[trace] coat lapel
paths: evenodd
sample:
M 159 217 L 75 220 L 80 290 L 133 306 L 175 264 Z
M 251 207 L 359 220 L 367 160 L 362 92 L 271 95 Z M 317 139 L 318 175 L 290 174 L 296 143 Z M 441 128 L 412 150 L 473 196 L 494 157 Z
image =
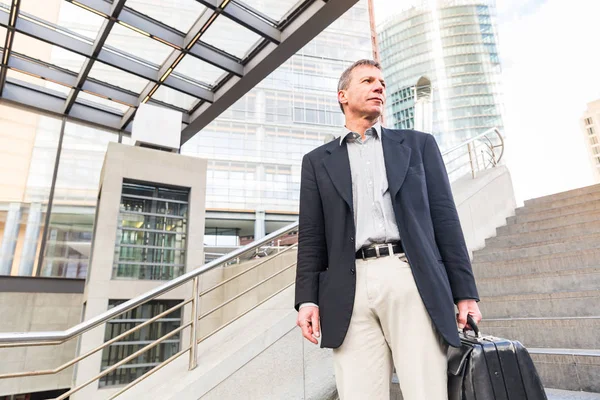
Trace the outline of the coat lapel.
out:
M 403 183 L 405 179 L 409 166 L 411 154 L 411 149 L 407 146 L 403 145 L 404 137 L 401 133 L 382 128 L 382 142 L 388 185 L 392 199 L 394 199 Z
M 332 141 L 326 150 L 329 154 L 323 161 L 324 166 L 337 191 L 347 204 L 351 210 L 353 210 L 352 189 L 352 181 L 347 146 L 346 142 L 339 146 L 339 139 L 337 139 Z

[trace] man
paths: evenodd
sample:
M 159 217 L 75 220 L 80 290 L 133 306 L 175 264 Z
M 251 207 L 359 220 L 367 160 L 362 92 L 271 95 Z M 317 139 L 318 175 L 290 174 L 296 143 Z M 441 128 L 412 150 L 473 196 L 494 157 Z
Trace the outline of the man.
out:
M 478 295 L 462 231 L 442 157 L 433 136 L 418 131 L 385 129 L 378 123 L 385 103 L 385 84 L 379 63 L 361 59 L 348 68 L 341 76 L 338 87 L 338 100 L 345 117 L 345 126 L 341 137 L 314 150 L 303 157 L 301 180 L 298 255 L 295 308 L 299 310 L 297 322 L 305 338 L 316 344 L 322 332 L 321 347 L 332 348 L 337 388 L 341 400 L 371 400 L 388 399 L 392 370 L 395 365 L 404 400 L 447 400 L 447 345 L 460 346 L 457 326 L 464 329 L 468 313 L 480 322 Z M 455 317 L 454 304 L 459 308 Z

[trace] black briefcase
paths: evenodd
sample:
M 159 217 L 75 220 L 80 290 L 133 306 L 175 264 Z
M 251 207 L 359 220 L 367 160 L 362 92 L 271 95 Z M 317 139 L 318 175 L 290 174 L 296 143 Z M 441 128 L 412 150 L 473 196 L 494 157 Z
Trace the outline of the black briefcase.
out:
M 450 347 L 448 353 L 448 382 L 449 400 L 548 400 L 532 360 L 528 352 L 520 342 L 511 340 L 481 335 L 477 326 L 469 315 L 469 325 L 473 328 L 474 336 L 463 332 L 459 333 L 461 340 L 461 348 Z

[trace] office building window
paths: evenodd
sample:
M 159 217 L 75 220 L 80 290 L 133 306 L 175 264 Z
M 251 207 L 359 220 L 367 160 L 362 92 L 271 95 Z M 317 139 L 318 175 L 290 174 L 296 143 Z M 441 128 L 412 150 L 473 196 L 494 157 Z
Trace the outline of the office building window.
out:
M 156 340 L 181 326 L 181 308 L 180 308 L 116 342 L 103 349 L 101 365 L 101 369 L 105 370 Z M 103 387 L 123 385 L 130 383 L 179 351 L 181 338 L 180 332 L 165 340 L 158 345 L 116 369 L 99 380 L 99 387 Z M 104 342 L 106 342 L 178 304 L 179 300 L 169 300 L 161 301 L 155 300 L 142 305 L 106 323 Z M 127 300 L 109 300 L 109 310 Z
M 595 158 L 596 164 L 600 165 L 600 157 L 597 157 Z
M 113 271 L 113 279 L 169 280 L 181 275 L 185 270 L 185 257 L 189 190 L 181 188 L 158 187 L 150 184 L 131 182 L 123 183 Z
M 586 130 L 588 130 L 588 134 L 590 135 L 594 135 L 595 131 L 594 131 L 593 127 L 590 127 Z
M 593 145 L 600 143 L 598 142 L 598 138 L 596 137 L 591 137 L 590 139 L 590 143 Z
M 593 122 L 592 118 L 586 118 L 585 121 L 586 125 L 592 125 L 593 123 Z
M 592 151 L 594 155 L 596 155 L 600 154 L 600 147 L 592 147 Z

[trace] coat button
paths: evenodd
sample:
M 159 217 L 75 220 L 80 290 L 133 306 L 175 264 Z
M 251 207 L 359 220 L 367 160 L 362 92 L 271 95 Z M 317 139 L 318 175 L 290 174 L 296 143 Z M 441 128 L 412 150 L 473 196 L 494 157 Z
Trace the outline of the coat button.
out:
M 355 274 L 355 270 L 353 267 L 350 271 L 350 272 L 353 276 Z
M 353 242 L 354 242 L 355 238 L 354 240 L 354 237 L 350 237 L 350 241 Z

